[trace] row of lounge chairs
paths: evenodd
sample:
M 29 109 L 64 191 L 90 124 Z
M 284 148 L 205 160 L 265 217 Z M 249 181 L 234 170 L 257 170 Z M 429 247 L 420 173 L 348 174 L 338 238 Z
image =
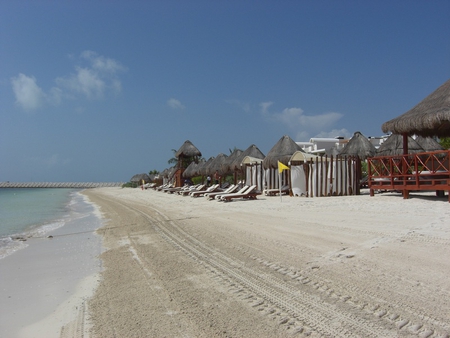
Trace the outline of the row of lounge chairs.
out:
M 171 185 L 165 185 L 158 187 L 154 187 L 155 190 L 185 196 L 190 196 L 194 198 L 203 196 L 209 200 L 214 200 L 226 202 L 236 199 L 255 199 L 262 193 L 257 190 L 257 186 L 255 185 L 250 186 L 232 185 L 228 187 L 221 187 L 217 184 L 207 187 L 201 184 L 196 185 L 179 187 L 174 187 Z

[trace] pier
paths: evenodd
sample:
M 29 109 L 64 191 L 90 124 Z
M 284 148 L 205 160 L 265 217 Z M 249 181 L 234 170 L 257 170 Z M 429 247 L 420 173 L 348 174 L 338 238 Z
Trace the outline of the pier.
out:
M 105 187 L 121 187 L 125 182 L 0 182 L 0 188 L 61 188 L 84 189 Z

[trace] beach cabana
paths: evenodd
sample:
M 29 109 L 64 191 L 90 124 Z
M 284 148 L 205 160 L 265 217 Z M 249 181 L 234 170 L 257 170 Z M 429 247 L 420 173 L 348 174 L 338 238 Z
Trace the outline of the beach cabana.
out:
M 371 196 L 375 190 L 403 190 L 403 198 L 408 198 L 410 190 L 435 190 L 440 195 L 445 191 L 450 191 L 450 165 L 449 161 L 450 155 L 450 150 L 430 151 L 414 154 L 408 154 L 408 136 L 437 137 L 450 137 L 450 80 L 447 81 L 410 110 L 396 118 L 386 122 L 382 126 L 382 131 L 402 135 L 403 143 L 403 155 L 389 156 L 378 156 L 369 160 L 369 185 Z
M 285 135 L 273 146 L 263 161 L 263 167 L 265 171 L 266 189 L 277 189 L 281 186 L 289 184 L 289 174 L 285 170 L 281 176 L 281 183 L 278 173 L 278 161 L 285 165 L 289 165 L 289 162 L 293 154 L 297 151 L 304 152 L 302 148 L 298 145 L 287 135 Z
M 245 179 L 244 184 L 250 186 L 256 186 L 256 190 L 262 191 L 264 188 L 264 172 L 262 169 L 262 160 L 264 159 L 250 156 L 246 156 L 242 159 L 241 166 L 245 174 Z
M 238 180 L 244 180 L 244 182 L 251 181 L 252 179 L 250 175 L 256 175 L 259 179 L 256 181 L 260 183 L 254 183 L 257 187 L 258 190 L 262 190 L 264 186 L 264 172 L 262 168 L 262 159 L 266 158 L 262 152 L 256 145 L 252 144 L 250 146 L 234 159 L 230 166 L 230 170 L 234 172 L 235 185 Z M 255 161 L 247 162 L 242 163 L 245 157 L 257 159 Z
M 357 131 L 352 137 L 341 151 L 339 155 L 342 156 L 350 157 L 349 162 L 355 165 L 354 172 L 356 173 L 352 177 L 353 181 L 351 185 L 356 189 L 356 194 L 359 195 L 360 191 L 360 184 L 362 177 L 362 167 L 361 162 L 366 160 L 366 159 L 375 155 L 376 153 L 376 149 L 374 146 L 361 132 Z
M 338 196 L 356 194 L 356 187 L 351 178 L 354 176 L 353 163 L 348 161 L 347 157 L 339 156 L 317 155 L 301 152 L 295 152 L 291 157 L 290 162 L 290 175 L 292 190 L 292 194 L 295 196 L 320 197 L 329 196 Z

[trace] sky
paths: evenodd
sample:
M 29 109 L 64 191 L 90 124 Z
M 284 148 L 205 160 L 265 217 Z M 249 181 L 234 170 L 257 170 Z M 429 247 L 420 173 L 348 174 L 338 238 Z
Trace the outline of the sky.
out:
M 21 182 L 127 182 L 134 174 L 169 168 L 168 162 L 187 139 L 201 151 L 205 159 L 237 148 L 244 150 L 254 143 L 265 155 L 286 134 L 296 141 L 308 141 L 313 137 L 351 137 L 357 130 L 367 137 L 382 136 L 381 124 L 409 110 L 450 78 L 450 1 L 381 0 L 373 1 L 289 1 L 242 0 L 214 1 L 117 1 L 44 1 L 0 0 L 0 181 Z

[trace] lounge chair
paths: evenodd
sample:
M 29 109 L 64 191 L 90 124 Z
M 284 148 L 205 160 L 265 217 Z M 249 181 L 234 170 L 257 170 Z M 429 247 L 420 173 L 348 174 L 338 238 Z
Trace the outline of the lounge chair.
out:
M 171 188 L 175 186 L 172 184 L 167 183 L 158 187 L 156 187 L 157 192 L 158 191 L 162 191 L 164 189 Z
M 199 191 L 194 191 L 189 193 L 190 196 L 193 197 L 198 197 L 204 195 L 205 193 L 209 193 L 212 192 L 217 191 L 218 188 L 219 190 L 219 184 L 215 184 L 205 190 Z
M 215 197 L 217 197 L 216 200 L 221 201 L 223 197 L 224 197 L 228 195 L 242 194 L 243 193 L 248 189 L 251 187 L 247 185 L 246 185 L 242 187 L 239 191 L 227 194 L 222 194 Z
M 204 198 L 205 197 L 209 200 L 215 199 L 215 197 L 219 195 L 223 195 L 229 193 L 231 193 L 236 192 L 239 186 L 233 184 L 234 185 L 230 185 L 228 188 L 214 191 L 215 192 L 211 192 L 204 194 Z
M 182 186 L 184 187 L 180 187 L 172 188 L 169 189 L 165 192 L 172 193 L 179 193 L 181 191 L 192 191 L 192 190 L 197 188 L 200 185 L 195 185 L 191 186 L 187 185 Z
M 231 193 L 235 193 L 239 189 L 239 185 L 231 185 L 231 186 L 226 189 L 227 190 L 213 192 L 204 194 L 204 198 L 205 196 L 208 200 L 212 200 L 216 198 L 216 196 L 219 196 Z
M 264 194 L 267 196 L 275 196 L 279 194 L 280 194 L 280 190 L 279 188 L 277 189 L 268 189 L 264 190 Z M 289 185 L 285 185 L 281 187 L 281 195 L 282 194 L 289 194 Z
M 262 193 L 256 190 L 257 185 L 254 185 L 249 187 L 242 193 L 230 194 L 222 195 L 220 199 L 222 201 L 227 202 L 237 198 L 252 199 L 256 199 L 258 195 Z
M 198 186 L 194 189 L 183 191 L 179 191 L 178 194 L 183 196 L 187 196 L 188 195 L 192 192 L 197 191 L 201 191 L 206 190 L 206 185 L 203 184 Z

